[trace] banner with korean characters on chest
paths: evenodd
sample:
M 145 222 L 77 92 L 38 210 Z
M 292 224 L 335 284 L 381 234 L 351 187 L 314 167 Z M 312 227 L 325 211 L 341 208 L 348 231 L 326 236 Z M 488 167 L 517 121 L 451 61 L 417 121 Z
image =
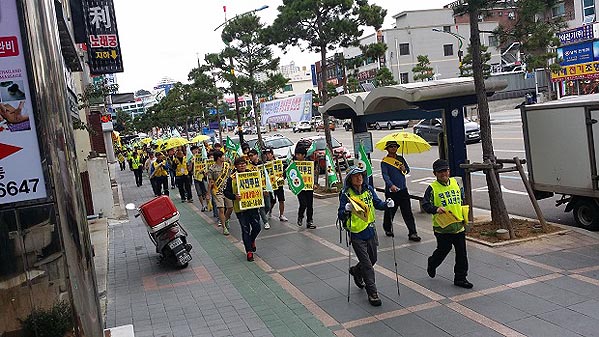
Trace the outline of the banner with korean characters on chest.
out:
M 236 182 L 238 193 L 242 198 L 239 202 L 240 210 L 244 210 L 263 207 L 264 203 L 263 190 L 261 180 L 261 175 L 260 171 L 247 171 L 236 174 Z
M 304 190 L 313 190 L 314 178 L 314 162 L 312 161 L 295 161 L 295 163 L 301 175 L 305 185 Z
M 85 18 L 85 22 L 87 37 L 87 43 L 89 59 L 90 72 L 95 75 L 123 72 L 123 65 L 113 0 L 83 0 L 83 14 Z
M 46 198 L 47 194 L 41 161 L 25 58 L 19 23 L 19 17 L 16 0 L 0 0 L 0 7 L 0 204 L 4 204 Z

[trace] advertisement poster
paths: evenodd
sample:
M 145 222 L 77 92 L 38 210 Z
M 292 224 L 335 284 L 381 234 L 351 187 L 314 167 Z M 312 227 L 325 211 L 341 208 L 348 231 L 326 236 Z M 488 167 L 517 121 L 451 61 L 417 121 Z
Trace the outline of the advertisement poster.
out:
M 594 56 L 593 49 L 593 42 L 584 42 L 578 44 L 561 47 L 557 49 L 557 58 L 563 60 L 560 63 L 561 66 L 565 66 L 584 63 L 593 61 Z
M 312 161 L 295 161 L 297 168 L 300 173 L 305 185 L 304 190 L 313 190 L 314 178 L 314 162 Z
M 305 93 L 307 94 L 298 95 L 291 97 L 267 102 L 261 103 L 260 108 L 262 125 L 281 123 L 306 121 L 310 121 L 312 114 L 312 93 Z
M 5 204 L 43 198 L 47 198 L 39 149 L 31 97 L 23 47 L 19 26 L 19 18 L 16 5 L 16 0 L 1 0 L 0 5 L 0 204 Z
M 259 171 L 246 171 L 248 172 L 236 173 L 236 182 L 238 190 L 238 194 L 242 196 L 239 202 L 240 210 L 244 210 L 263 207 L 264 205 L 263 191 L 261 183 L 261 175 Z

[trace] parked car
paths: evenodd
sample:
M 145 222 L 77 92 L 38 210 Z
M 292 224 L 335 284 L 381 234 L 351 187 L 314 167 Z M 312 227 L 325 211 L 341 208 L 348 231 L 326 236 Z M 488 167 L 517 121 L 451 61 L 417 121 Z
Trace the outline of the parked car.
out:
M 401 128 L 403 129 L 408 127 L 409 121 L 407 120 L 403 120 L 401 121 L 383 121 L 373 122 L 367 123 L 367 128 L 372 129 L 381 130 L 383 127 L 389 129 L 387 130 L 391 130 L 397 128 Z M 343 124 L 344 130 L 348 131 L 352 129 L 352 125 L 351 120 L 346 120 Z
M 413 127 L 413 132 L 417 135 L 421 137 L 430 143 L 437 143 L 439 134 L 443 131 L 443 126 L 441 117 L 432 119 L 422 120 Z M 465 138 L 466 143 L 475 143 L 481 141 L 480 134 L 480 127 L 478 123 L 465 119 L 464 118 Z
M 288 138 L 280 134 L 273 134 L 262 138 L 267 148 L 272 148 L 274 153 L 275 157 L 280 159 L 285 158 L 290 151 L 293 153 L 294 143 Z M 251 147 L 249 148 L 254 148 L 258 138 L 246 140 L 246 143 Z
M 300 142 L 305 141 L 311 145 L 313 141 L 316 142 L 316 150 L 310 157 L 316 164 L 320 168 L 320 172 L 324 173 L 326 169 L 325 154 L 326 143 L 325 136 L 321 135 L 317 135 L 315 136 L 300 138 Z M 354 160 L 350 150 L 345 147 L 333 137 L 331 139 L 332 143 L 332 147 L 333 153 L 334 158 L 338 159 L 340 168 L 347 169 L 344 158 L 345 157 L 349 166 L 354 165 Z
M 334 131 L 336 127 L 336 125 L 334 121 L 333 120 L 329 120 L 329 129 L 332 131 Z M 323 130 L 324 130 L 324 124 L 325 123 L 321 122 L 315 125 L 317 126 L 315 127 L 316 131 Z
M 243 134 L 248 134 L 246 135 L 253 134 L 257 134 L 257 128 L 254 126 L 244 126 L 243 129 Z M 261 126 L 260 131 L 263 134 L 267 132 L 266 128 Z M 235 128 L 234 134 L 238 134 L 238 130 L 239 129 Z
M 305 132 L 312 131 L 312 126 L 309 121 L 302 121 L 298 123 L 293 127 L 293 131 L 294 133 L 301 132 Z

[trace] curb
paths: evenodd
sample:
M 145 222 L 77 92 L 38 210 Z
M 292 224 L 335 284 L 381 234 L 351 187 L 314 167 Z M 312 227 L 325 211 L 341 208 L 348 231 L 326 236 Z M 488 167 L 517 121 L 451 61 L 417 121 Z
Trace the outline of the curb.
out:
M 492 120 L 490 121 L 491 125 L 512 124 L 510 123 L 521 123 L 521 119 L 508 119 L 504 120 Z

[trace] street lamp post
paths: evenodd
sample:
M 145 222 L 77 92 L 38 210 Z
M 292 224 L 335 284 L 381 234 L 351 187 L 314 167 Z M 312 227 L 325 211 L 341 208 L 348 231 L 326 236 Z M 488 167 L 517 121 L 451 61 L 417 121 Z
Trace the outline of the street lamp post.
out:
M 239 104 L 238 99 L 236 75 L 235 76 L 233 58 L 231 54 L 229 57 L 229 62 L 231 69 L 233 78 L 232 87 L 233 92 L 235 101 L 235 106 L 237 121 L 237 126 L 240 145 L 244 142 L 243 134 L 243 130 L 241 120 L 241 116 Z M 264 5 L 260 7 L 246 12 L 245 12 L 234 17 L 230 19 L 225 19 L 225 21 L 213 30 L 216 31 L 222 27 L 227 25 L 227 23 L 239 17 L 257 12 L 268 8 L 268 5 Z M 224 43 L 228 45 L 227 41 Z
M 445 33 L 453 36 L 458 39 L 458 55 L 459 65 L 461 68 L 462 64 L 462 58 L 463 52 L 462 50 L 464 37 L 458 34 L 434 28 L 433 27 L 432 31 L 441 33 Z

